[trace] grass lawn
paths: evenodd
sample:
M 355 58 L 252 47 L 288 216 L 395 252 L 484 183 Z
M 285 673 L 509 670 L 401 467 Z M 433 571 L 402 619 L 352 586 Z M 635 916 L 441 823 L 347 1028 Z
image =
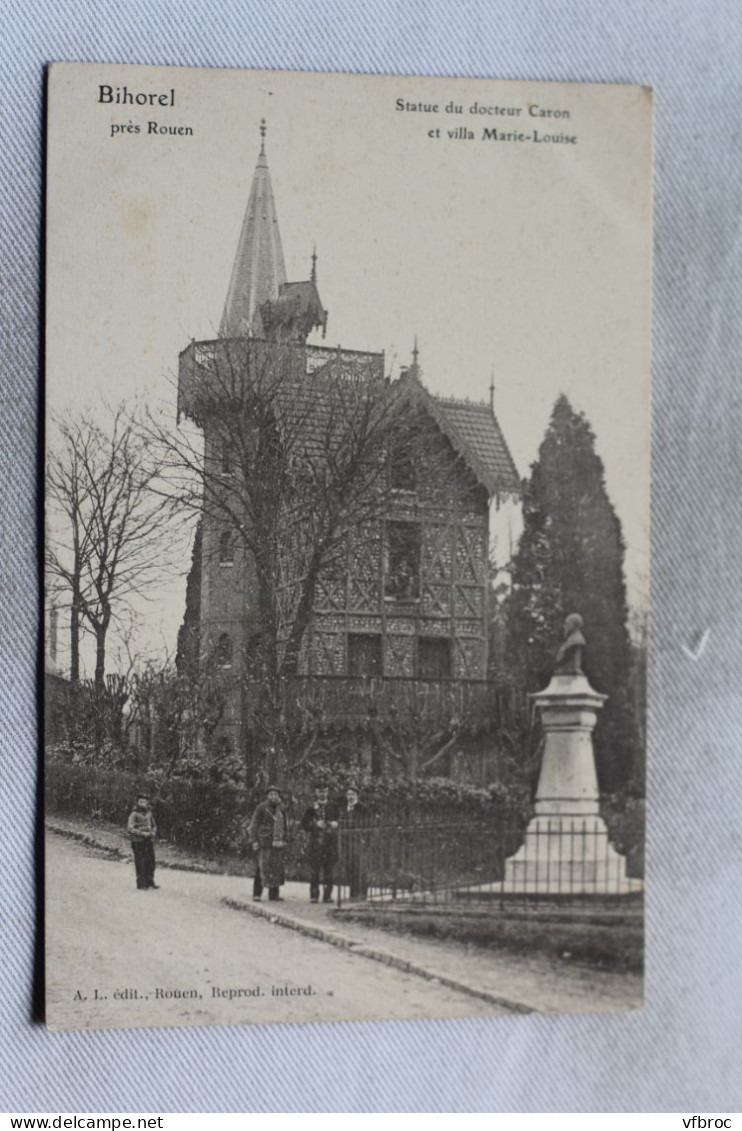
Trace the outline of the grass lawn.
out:
M 392 932 L 453 941 L 488 950 L 502 948 L 520 953 L 533 952 L 547 953 L 567 961 L 588 963 L 600 968 L 641 973 L 643 968 L 643 903 L 632 899 L 619 907 L 598 907 L 578 903 L 567 906 L 543 902 L 517 906 L 473 908 L 471 904 L 428 906 L 365 904 L 349 905 L 336 912 L 337 920 L 348 919 Z

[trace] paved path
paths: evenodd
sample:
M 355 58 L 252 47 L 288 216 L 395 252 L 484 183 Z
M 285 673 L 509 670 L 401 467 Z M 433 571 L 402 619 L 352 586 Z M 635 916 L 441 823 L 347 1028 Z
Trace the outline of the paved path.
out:
M 95 1028 L 262 1022 L 469 1016 L 508 1012 L 493 1005 L 311 939 L 224 906 L 223 897 L 245 900 L 249 884 L 244 878 L 166 870 L 158 871 L 159 891 L 136 891 L 132 863 L 115 860 L 51 833 L 47 838 L 46 909 L 47 957 L 47 1019 L 51 1028 Z

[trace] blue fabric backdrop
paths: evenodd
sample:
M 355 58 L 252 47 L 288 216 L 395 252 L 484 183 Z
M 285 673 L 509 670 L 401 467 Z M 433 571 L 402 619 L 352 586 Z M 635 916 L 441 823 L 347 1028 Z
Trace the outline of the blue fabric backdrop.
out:
M 742 1106 L 740 976 L 740 808 L 742 712 L 740 685 L 740 387 L 742 40 L 739 0 L 462 0 L 369 0 L 349 6 L 336 0 L 117 0 L 40 0 L 32 5 L 17 0 L 0 8 L 2 131 L 0 174 L 2 381 L 0 471 L 3 597 L 0 612 L 0 750 L 3 905 L 8 919 L 0 944 L 0 1109 L 53 1111 L 277 1111 L 740 1110 Z M 649 942 L 647 1006 L 640 1014 L 295 1027 L 50 1034 L 30 1020 L 35 908 L 33 866 L 36 811 L 37 469 L 44 64 L 54 59 L 638 82 L 656 88 L 656 248 L 654 374 L 654 495 Z M 686 652 L 709 629 L 707 648 L 695 662 Z

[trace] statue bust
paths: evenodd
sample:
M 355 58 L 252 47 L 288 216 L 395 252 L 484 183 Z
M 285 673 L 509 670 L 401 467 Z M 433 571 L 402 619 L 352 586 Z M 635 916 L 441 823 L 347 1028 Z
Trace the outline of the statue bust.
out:
M 559 675 L 583 675 L 582 662 L 582 652 L 586 644 L 582 631 L 583 618 L 577 613 L 567 616 L 564 625 L 564 639 L 557 653 L 554 674 Z

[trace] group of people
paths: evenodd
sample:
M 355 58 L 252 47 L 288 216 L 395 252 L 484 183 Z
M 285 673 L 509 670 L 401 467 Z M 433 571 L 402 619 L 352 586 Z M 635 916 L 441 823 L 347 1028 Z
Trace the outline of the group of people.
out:
M 339 856 L 339 831 L 341 823 L 348 827 L 363 821 L 366 811 L 354 786 L 348 786 L 342 805 L 331 802 L 327 785 L 318 781 L 315 785 L 315 800 L 305 811 L 299 826 L 307 835 L 307 856 L 310 873 L 310 901 L 331 902 Z M 248 835 L 257 858 L 253 887 L 253 900 L 260 901 L 266 887 L 269 900 L 281 900 L 280 889 L 285 881 L 284 852 L 287 841 L 287 815 L 281 791 L 276 785 L 270 785 L 265 800 L 256 807 L 249 824 Z M 359 853 L 353 851 L 348 862 L 348 874 L 351 899 L 365 895 L 365 885 Z
M 314 788 L 315 800 L 306 810 L 298 827 L 307 835 L 307 856 L 310 873 L 310 901 L 331 903 L 339 858 L 340 828 L 362 825 L 367 817 L 367 810 L 359 798 L 358 789 L 350 785 L 341 804 L 331 802 L 327 785 L 318 781 Z M 259 902 L 267 887 L 269 901 L 281 900 L 280 890 L 285 881 L 284 851 L 288 842 L 289 821 L 281 790 L 275 785 L 269 785 L 265 798 L 254 810 L 246 833 L 256 857 L 252 899 Z M 154 881 L 155 863 L 154 843 L 157 833 L 149 797 L 141 793 L 128 819 L 127 828 L 133 851 L 137 888 L 143 890 L 158 889 Z M 350 839 L 346 862 L 350 899 L 363 898 L 367 892 L 360 845 Z

